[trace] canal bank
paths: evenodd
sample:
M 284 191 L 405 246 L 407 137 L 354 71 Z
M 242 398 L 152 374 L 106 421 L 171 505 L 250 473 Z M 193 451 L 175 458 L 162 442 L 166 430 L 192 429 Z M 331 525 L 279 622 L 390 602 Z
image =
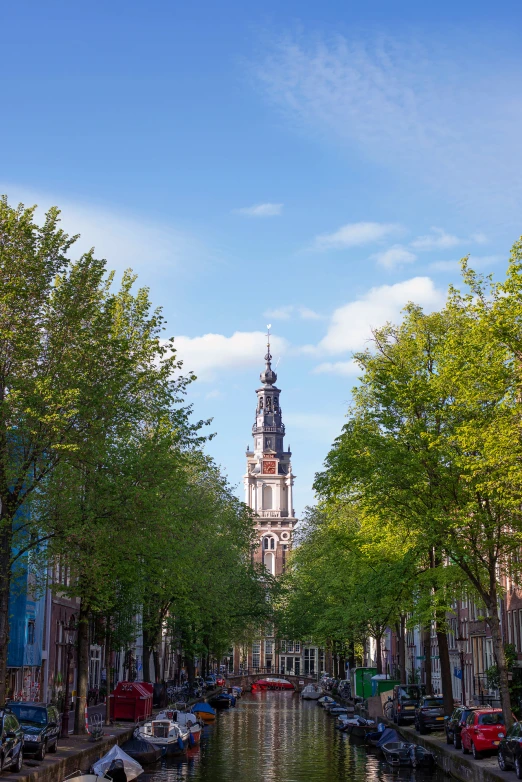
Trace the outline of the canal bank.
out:
M 480 760 L 474 760 L 470 755 L 463 755 L 462 750 L 456 750 L 453 745 L 447 745 L 444 734 L 430 734 L 422 736 L 412 727 L 398 726 L 386 719 L 379 719 L 397 731 L 406 741 L 415 743 L 427 748 L 434 753 L 438 766 L 446 773 L 463 782 L 498 782 L 515 781 L 516 777 L 513 771 L 500 771 L 496 755 L 487 756 Z
M 31 757 L 24 757 L 23 765 L 20 772 L 16 773 L 7 770 L 0 774 L 0 782 L 16 781 L 25 782 L 62 782 L 65 778 L 76 771 L 87 772 L 96 761 L 108 752 L 110 748 L 116 744 L 122 745 L 132 737 L 136 724 L 127 722 L 116 722 L 109 726 L 104 726 L 104 734 L 101 738 L 94 740 L 89 735 L 81 736 L 70 735 L 67 739 L 59 739 L 58 752 L 46 755 L 44 761 L 38 761 Z M 194 698 L 189 701 L 187 707 L 220 693 L 223 689 L 219 688 L 206 694 L 204 698 Z M 157 714 L 159 710 L 155 709 L 153 713 Z

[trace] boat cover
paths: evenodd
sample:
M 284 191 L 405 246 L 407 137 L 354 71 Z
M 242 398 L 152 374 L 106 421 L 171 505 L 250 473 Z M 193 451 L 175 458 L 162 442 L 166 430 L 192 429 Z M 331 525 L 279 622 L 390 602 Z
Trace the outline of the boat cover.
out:
M 380 747 L 384 744 L 391 742 L 399 742 L 403 740 L 393 728 L 387 728 L 381 733 L 381 737 L 376 746 Z
M 192 707 L 192 713 L 200 712 L 210 714 L 216 714 L 215 710 L 208 704 L 204 702 L 200 702 Z
M 113 761 L 118 760 L 123 761 L 123 765 L 128 782 L 134 779 L 143 772 L 142 766 L 123 751 L 118 745 L 114 745 L 108 752 L 92 766 L 94 773 L 100 776 L 104 775 L 109 769 Z

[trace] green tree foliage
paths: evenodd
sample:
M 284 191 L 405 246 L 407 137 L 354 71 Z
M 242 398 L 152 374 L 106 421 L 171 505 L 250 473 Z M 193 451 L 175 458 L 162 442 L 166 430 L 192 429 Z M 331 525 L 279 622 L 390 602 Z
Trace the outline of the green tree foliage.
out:
M 70 567 L 71 581 L 60 589 L 81 599 L 78 626 L 78 692 L 75 731 L 83 732 L 88 669 L 88 623 L 93 618 L 104 633 L 108 651 L 128 645 L 132 635 L 142 630 L 146 652 L 157 654 L 161 630 L 170 623 L 190 659 L 206 650 L 220 655 L 249 624 L 265 621 L 271 612 L 266 579 L 252 565 L 253 524 L 249 510 L 238 501 L 212 461 L 204 453 L 203 421 L 194 421 L 184 395 L 193 375 L 185 376 L 172 339 L 164 339 L 162 312 L 152 310 L 146 288 L 134 289 L 135 277 L 128 271 L 117 289 L 104 261 L 95 259 L 92 251 L 74 260 L 74 237 L 68 238 L 59 227 L 59 210 L 51 209 L 41 227 L 34 220 L 34 209 L 11 208 L 5 197 L 0 204 L 0 703 L 4 700 L 9 622 L 8 607 L 10 585 L 16 562 L 28 553 L 44 562 L 62 561 Z
M 354 390 L 354 403 L 348 421 L 327 458 L 325 472 L 317 477 L 316 487 L 329 509 L 339 504 L 363 508 L 378 525 L 392 525 L 404 545 L 411 541 L 430 566 L 423 577 L 432 619 L 436 622 L 446 705 L 451 708 L 451 682 L 444 617 L 455 593 L 456 573 L 460 573 L 461 593 L 471 594 L 485 605 L 498 669 L 502 704 L 507 724 L 511 721 L 507 669 L 498 612 L 502 576 L 518 582 L 522 523 L 520 498 L 520 393 L 522 244 L 514 245 L 506 281 L 500 283 L 480 279 L 463 264 L 467 294 L 450 288 L 449 301 L 442 311 L 428 315 L 411 303 L 406 309 L 401 325 L 390 324 L 374 333 L 374 347 L 356 357 L 363 372 L 360 385 Z

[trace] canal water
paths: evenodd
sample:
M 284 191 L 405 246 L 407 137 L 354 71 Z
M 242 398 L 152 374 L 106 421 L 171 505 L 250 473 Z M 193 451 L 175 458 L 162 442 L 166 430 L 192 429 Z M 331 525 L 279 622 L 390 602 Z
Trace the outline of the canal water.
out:
M 413 782 L 441 782 L 448 779 L 441 771 L 426 772 L 403 769 L 393 772 L 375 750 L 368 750 L 335 728 L 335 718 L 329 716 L 313 701 L 302 701 L 296 694 L 289 692 L 262 692 L 246 695 L 238 701 L 236 707 L 219 713 L 214 724 L 205 727 L 200 747 L 191 750 L 183 760 L 172 759 L 161 761 L 140 777 L 140 782 L 177 782 L 183 780 L 194 782 L 337 782 L 361 782 L 365 780 L 409 780 Z

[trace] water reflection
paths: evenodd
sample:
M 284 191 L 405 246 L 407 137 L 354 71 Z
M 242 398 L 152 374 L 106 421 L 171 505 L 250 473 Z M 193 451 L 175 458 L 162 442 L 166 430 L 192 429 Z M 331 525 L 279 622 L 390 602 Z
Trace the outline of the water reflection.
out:
M 219 713 L 215 724 L 205 727 L 200 748 L 192 750 L 181 762 L 174 758 L 149 768 L 139 780 L 145 782 L 175 782 L 183 780 L 194 782 L 293 782 L 332 782 L 339 780 L 354 782 L 365 780 L 410 780 L 414 782 L 442 782 L 444 775 L 439 771 L 432 773 L 403 769 L 393 772 L 375 751 L 369 751 L 335 729 L 335 719 L 327 716 L 315 702 L 302 702 L 297 695 L 290 693 L 265 692 L 243 697 L 235 708 Z

